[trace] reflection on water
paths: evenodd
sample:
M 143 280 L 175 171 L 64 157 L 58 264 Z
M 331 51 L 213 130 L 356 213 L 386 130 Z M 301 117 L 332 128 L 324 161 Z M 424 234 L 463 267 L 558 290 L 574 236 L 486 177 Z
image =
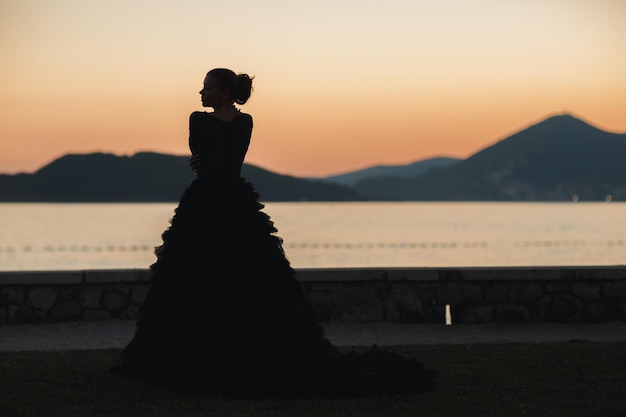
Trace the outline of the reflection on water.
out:
M 616 265 L 626 263 L 626 203 L 391 203 L 267 203 L 265 210 L 276 224 L 292 265 L 297 268 L 339 267 L 533 266 L 570 265 Z M 167 226 L 175 207 L 175 203 L 117 204 L 19 204 L 5 203 L 0 205 L 0 270 L 39 270 L 121 268 L 145 268 L 154 261 L 153 248 L 161 243 L 160 235 Z

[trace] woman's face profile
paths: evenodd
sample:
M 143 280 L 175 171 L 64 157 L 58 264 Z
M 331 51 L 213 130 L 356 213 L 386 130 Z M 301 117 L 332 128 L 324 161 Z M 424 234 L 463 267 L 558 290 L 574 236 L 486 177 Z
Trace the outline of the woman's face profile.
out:
M 216 80 L 212 77 L 207 75 L 205 78 L 202 90 L 200 90 L 201 99 L 203 107 L 207 107 L 218 108 L 223 105 L 227 97 L 227 91 L 221 90 Z

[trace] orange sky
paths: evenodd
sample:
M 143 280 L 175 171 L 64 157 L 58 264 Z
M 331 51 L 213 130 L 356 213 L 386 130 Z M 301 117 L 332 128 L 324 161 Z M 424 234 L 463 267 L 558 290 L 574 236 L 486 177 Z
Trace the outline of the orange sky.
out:
M 218 6 L 202 0 L 157 1 L 3 0 L 0 4 L 0 47 L 4 55 L 0 73 L 0 173 L 32 172 L 64 153 L 104 151 L 123 155 L 148 150 L 186 155 L 188 113 L 201 109 L 198 92 L 207 69 L 224 66 L 256 76 L 253 97 L 242 109 L 255 115 L 255 130 L 247 161 L 277 172 L 300 176 L 326 176 L 380 164 L 401 164 L 435 156 L 465 157 L 518 130 L 551 115 L 567 111 L 599 127 L 616 132 L 626 132 L 626 0 L 460 0 L 318 1 L 242 0 Z

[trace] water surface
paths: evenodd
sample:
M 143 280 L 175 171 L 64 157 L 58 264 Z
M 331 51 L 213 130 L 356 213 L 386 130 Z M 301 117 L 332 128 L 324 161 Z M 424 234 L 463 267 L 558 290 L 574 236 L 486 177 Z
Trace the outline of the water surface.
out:
M 267 203 L 265 210 L 276 224 L 292 265 L 297 268 L 340 267 L 406 267 L 620 265 L 626 263 L 626 203 L 502 203 L 480 202 L 384 202 L 298 203 Z M 146 268 L 154 261 L 153 248 L 161 244 L 160 234 L 168 225 L 177 203 L 42 204 L 38 203 L 1 203 L 0 208 L 0 270 L 46 270 Z

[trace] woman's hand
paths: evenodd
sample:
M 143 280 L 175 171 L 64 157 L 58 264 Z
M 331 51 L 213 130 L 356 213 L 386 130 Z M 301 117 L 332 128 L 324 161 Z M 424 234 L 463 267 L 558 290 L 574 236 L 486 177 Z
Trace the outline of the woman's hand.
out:
M 189 159 L 189 164 L 192 171 L 197 172 L 199 168 L 201 163 L 200 156 L 199 154 L 193 154 Z

